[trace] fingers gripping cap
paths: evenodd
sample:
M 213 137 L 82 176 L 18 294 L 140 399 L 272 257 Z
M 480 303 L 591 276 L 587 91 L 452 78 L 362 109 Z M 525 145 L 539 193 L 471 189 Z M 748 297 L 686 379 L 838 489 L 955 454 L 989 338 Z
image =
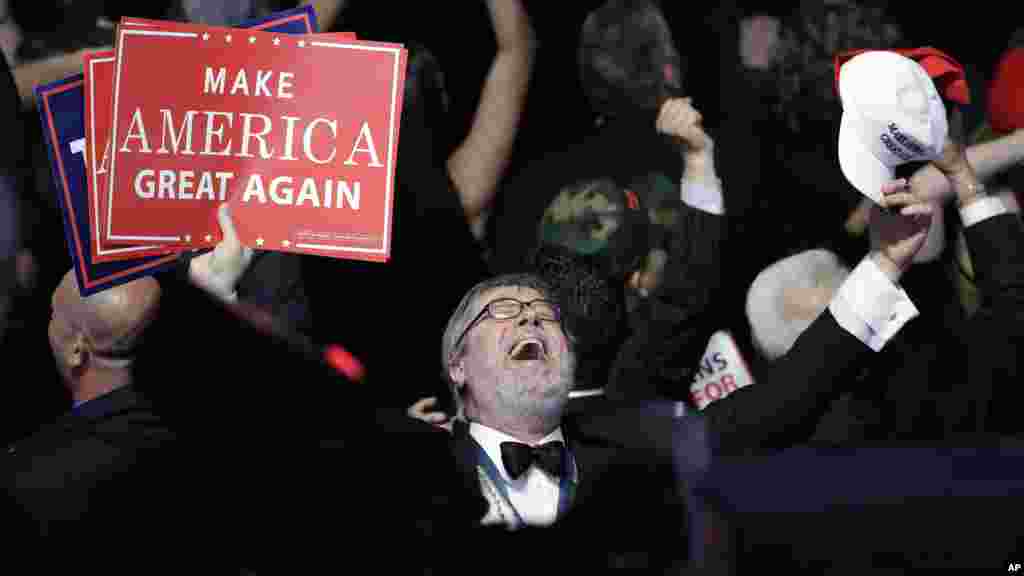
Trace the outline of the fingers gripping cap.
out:
M 949 130 L 944 105 L 932 80 L 922 66 L 910 58 L 889 51 L 868 51 L 854 57 L 844 64 L 840 72 L 839 90 L 843 108 L 838 145 L 838 156 L 842 173 L 853 186 L 876 203 L 880 202 L 882 184 L 894 179 L 894 167 L 911 162 L 939 159 Z

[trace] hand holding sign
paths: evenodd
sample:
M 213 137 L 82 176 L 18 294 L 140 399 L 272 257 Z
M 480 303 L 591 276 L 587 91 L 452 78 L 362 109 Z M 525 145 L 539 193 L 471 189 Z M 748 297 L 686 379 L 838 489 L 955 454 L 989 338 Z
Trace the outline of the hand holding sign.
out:
M 214 250 L 191 260 L 190 264 L 189 275 L 193 283 L 224 300 L 234 300 L 237 294 L 234 288 L 250 264 L 253 256 L 253 249 L 241 245 L 230 214 L 229 204 L 222 204 L 218 210 L 217 216 L 222 235 L 222 239 Z

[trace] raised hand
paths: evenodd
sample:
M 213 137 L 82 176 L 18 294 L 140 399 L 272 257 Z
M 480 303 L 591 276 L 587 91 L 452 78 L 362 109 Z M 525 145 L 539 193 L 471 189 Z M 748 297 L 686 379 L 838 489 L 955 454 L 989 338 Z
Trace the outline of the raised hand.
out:
M 250 264 L 253 256 L 253 249 L 241 245 L 230 214 L 229 204 L 225 203 L 219 207 L 217 216 L 223 237 L 214 250 L 192 259 L 190 263 L 189 276 L 193 283 L 225 300 L 234 300 L 236 296 L 236 285 Z
M 656 122 L 656 130 L 661 133 L 679 138 L 686 145 L 688 154 L 710 151 L 713 146 L 713 141 L 704 131 L 702 125 L 702 115 L 692 104 L 692 98 L 673 98 L 665 101 L 661 107 Z
M 438 404 L 437 398 L 433 397 L 427 397 L 419 400 L 407 409 L 407 415 L 412 418 L 437 426 L 451 432 L 452 430 L 452 420 L 446 413 L 430 409 Z
M 919 201 L 909 190 L 907 180 L 901 179 L 883 185 L 883 206 L 873 206 L 870 218 L 871 233 L 878 240 L 878 248 L 875 257 L 880 268 L 895 282 L 912 263 L 914 257 L 925 244 L 934 212 L 938 209 L 934 203 Z

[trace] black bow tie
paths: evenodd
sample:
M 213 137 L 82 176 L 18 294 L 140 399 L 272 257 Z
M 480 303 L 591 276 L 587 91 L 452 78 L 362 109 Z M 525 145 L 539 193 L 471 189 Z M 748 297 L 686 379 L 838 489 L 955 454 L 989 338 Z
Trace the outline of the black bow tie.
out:
M 511 478 L 517 479 L 534 464 L 552 476 L 561 477 L 563 470 L 563 458 L 564 444 L 560 441 L 553 441 L 535 447 L 517 442 L 501 442 L 500 447 L 503 464 Z

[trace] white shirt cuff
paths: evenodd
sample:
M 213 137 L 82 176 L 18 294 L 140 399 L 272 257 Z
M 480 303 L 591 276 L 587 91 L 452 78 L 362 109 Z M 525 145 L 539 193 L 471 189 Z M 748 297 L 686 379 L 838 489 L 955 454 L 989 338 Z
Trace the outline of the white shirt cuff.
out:
M 960 209 L 961 220 L 965 228 L 981 222 L 985 220 L 1008 212 L 1009 210 L 1000 197 L 996 196 L 987 196 L 976 200 L 964 207 Z
M 684 178 L 681 182 L 681 198 L 682 202 L 692 207 L 705 212 L 717 215 L 725 215 L 725 210 L 723 196 L 720 181 L 716 179 L 714 184 L 709 184 L 702 182 L 691 181 Z
M 868 347 L 877 352 L 910 320 L 920 314 L 904 290 L 893 284 L 870 257 L 865 257 L 847 278 L 829 304 L 829 310 L 840 326 L 856 337 Z

